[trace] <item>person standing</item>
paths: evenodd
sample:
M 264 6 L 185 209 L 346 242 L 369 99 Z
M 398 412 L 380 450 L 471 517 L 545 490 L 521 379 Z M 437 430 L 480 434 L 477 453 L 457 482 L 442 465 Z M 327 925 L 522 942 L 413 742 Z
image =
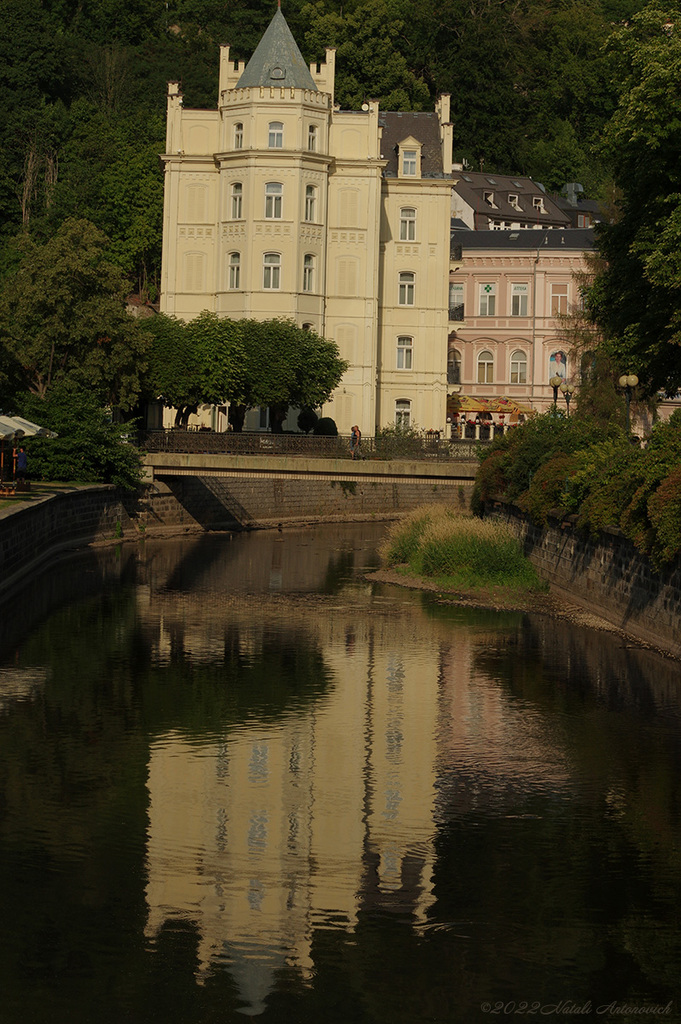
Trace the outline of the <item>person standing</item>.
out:
M 351 429 L 351 442 L 350 446 L 351 456 L 352 459 L 361 458 L 360 450 L 361 438 L 361 432 L 358 426 L 354 425 Z
M 18 480 L 25 480 L 27 473 L 27 456 L 23 447 L 18 450 L 16 457 L 16 476 Z

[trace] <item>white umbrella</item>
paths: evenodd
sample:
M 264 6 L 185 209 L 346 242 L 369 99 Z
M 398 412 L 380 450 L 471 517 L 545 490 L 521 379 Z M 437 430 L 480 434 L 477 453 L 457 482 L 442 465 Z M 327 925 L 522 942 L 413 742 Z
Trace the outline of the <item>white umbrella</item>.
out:
M 0 416 L 0 438 L 9 440 L 16 437 L 19 438 L 25 435 L 23 429 L 16 423 L 11 421 L 9 417 Z
M 55 438 L 59 435 L 48 428 L 40 426 L 19 416 L 11 417 L 0 417 L 0 421 L 4 421 L 6 423 L 15 425 L 15 436 L 19 437 L 22 436 L 41 436 L 51 438 Z

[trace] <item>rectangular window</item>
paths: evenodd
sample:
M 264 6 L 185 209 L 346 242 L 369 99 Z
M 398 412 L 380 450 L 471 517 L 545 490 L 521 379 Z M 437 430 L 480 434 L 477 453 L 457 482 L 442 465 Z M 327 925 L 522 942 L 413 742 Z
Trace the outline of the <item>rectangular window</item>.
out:
M 521 316 L 526 317 L 528 314 L 528 284 L 512 284 L 511 309 L 511 316 Z
M 414 306 L 415 275 L 412 273 L 401 273 L 399 276 L 399 304 L 403 306 Z
M 413 338 L 409 337 L 398 337 L 397 344 L 397 369 L 412 369 Z
M 416 211 L 412 208 L 403 208 L 400 212 L 400 240 L 415 240 L 415 227 Z
M 403 150 L 402 172 L 404 176 L 415 176 L 417 172 L 417 152 L 414 150 Z
M 479 285 L 479 316 L 494 316 L 496 311 L 496 285 L 493 283 L 483 283 Z
M 265 217 L 268 219 L 281 219 L 282 215 L 282 202 L 283 186 L 279 183 L 271 183 L 266 183 Z
M 269 253 L 264 255 L 263 274 L 263 288 L 269 290 L 275 290 L 280 288 L 280 281 L 281 259 L 279 254 Z
M 450 283 L 449 288 L 449 321 L 462 321 L 464 318 L 464 287 L 463 283 Z
M 303 275 L 303 292 L 312 292 L 314 283 L 314 257 L 308 254 L 304 256 Z
M 283 123 L 279 122 L 272 122 L 269 124 L 268 139 L 268 144 L 269 148 L 283 148 Z
M 551 313 L 553 316 L 566 315 L 568 308 L 568 284 L 551 284 Z

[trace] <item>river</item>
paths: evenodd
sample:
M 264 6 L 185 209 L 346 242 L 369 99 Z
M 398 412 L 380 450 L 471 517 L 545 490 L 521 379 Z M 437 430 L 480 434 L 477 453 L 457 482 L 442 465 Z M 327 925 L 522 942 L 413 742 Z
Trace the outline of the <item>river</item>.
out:
M 233 1024 L 253 1015 L 265 1024 L 461 1024 L 511 1016 L 619 1020 L 681 1020 L 681 676 L 679 663 L 611 634 L 532 614 L 475 610 L 368 579 L 385 526 L 359 524 L 146 542 L 89 550 L 58 563 L 0 607 L 0 1021 L 4 1024 Z

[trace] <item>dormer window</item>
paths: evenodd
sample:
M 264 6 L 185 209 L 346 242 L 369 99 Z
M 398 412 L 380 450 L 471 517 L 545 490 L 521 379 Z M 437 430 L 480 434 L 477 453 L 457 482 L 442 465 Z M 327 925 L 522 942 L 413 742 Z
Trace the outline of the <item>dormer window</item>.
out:
M 270 78 L 274 80 L 283 80 L 285 77 L 285 70 L 279 66 L 276 66 L 270 69 Z
M 406 176 L 415 176 L 417 168 L 417 154 L 415 150 L 404 150 L 402 154 L 402 173 Z
M 483 191 L 483 201 L 491 207 L 495 208 L 494 195 L 493 191 Z
M 535 196 L 533 199 L 533 207 L 536 212 L 542 213 L 546 212 L 544 205 L 544 201 L 543 197 L 539 196 Z
M 398 144 L 398 177 L 421 177 L 421 143 L 413 137 L 409 137 Z
M 508 199 L 509 205 L 514 209 L 520 211 L 521 209 L 519 201 L 518 195 L 509 194 Z

